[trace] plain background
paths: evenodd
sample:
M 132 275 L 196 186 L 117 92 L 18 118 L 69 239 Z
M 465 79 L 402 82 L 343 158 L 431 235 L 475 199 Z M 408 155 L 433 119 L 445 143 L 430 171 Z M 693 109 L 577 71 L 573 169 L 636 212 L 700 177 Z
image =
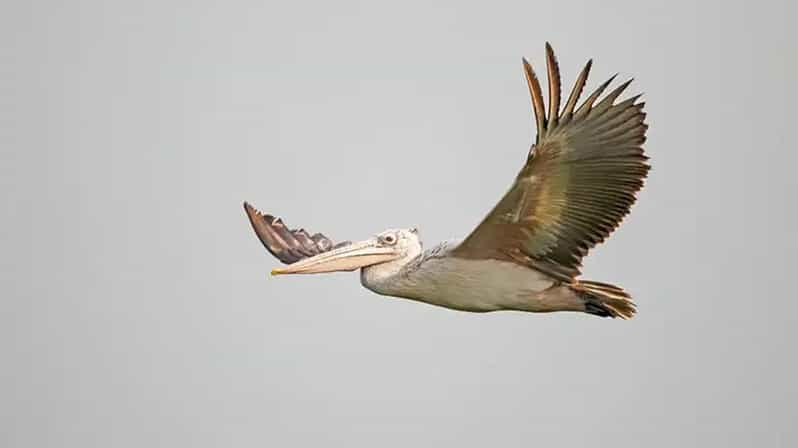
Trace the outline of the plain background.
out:
M 505 446 L 794 446 L 798 444 L 794 262 L 796 202 L 794 124 L 798 54 L 794 2 L 607 1 L 603 2 L 327 2 L 5 1 L 0 9 L 2 188 L 0 274 L 0 445 L 5 447 L 280 446 Z M 575 314 L 463 313 L 375 295 L 360 287 L 357 274 L 267 278 L 276 264 L 255 239 L 241 207 L 242 200 L 338 239 L 360 239 L 390 227 L 419 226 L 427 244 L 466 235 L 503 193 L 522 164 L 535 130 L 519 60 L 525 55 L 542 71 L 546 40 L 554 44 L 567 86 L 590 56 L 595 59 L 590 87 L 617 71 L 636 80 L 629 92 L 645 92 L 651 127 L 646 148 L 654 163 L 649 182 L 622 228 L 586 260 L 585 278 L 617 283 L 631 290 L 639 305 L 639 316 L 628 323 Z

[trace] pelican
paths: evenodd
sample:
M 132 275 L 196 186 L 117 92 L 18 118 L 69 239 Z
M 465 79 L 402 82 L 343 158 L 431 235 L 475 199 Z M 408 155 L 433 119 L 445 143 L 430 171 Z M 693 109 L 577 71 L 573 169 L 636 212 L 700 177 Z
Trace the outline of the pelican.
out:
M 269 252 L 287 266 L 272 270 L 271 274 L 306 274 L 360 270 L 361 285 L 378 294 L 404 298 L 461 311 L 478 312 L 509 310 L 532 312 L 573 311 L 604 317 L 628 319 L 636 313 L 636 306 L 625 289 L 606 283 L 579 279 L 582 259 L 592 247 L 605 240 L 617 227 L 633 205 L 650 168 L 643 147 L 647 126 L 640 95 L 617 101 L 632 80 L 624 82 L 606 95 L 602 95 L 617 74 L 602 84 L 577 107 L 592 65 L 590 59 L 580 73 L 562 109 L 559 66 L 551 46 L 545 43 L 548 86 L 548 108 L 546 112 L 540 83 L 530 63 L 524 58 L 522 64 L 531 97 L 537 133 L 524 165 L 507 192 L 474 230 L 462 241 L 442 243 L 425 251 L 417 229 L 389 229 L 363 241 L 335 243 L 324 235 L 289 228 L 282 219 L 262 213 L 245 201 L 244 208 L 256 235 Z

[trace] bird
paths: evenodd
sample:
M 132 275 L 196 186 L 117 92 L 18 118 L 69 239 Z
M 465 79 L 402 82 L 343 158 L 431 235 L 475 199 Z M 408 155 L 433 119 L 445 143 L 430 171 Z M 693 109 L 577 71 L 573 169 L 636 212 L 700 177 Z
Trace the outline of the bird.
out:
M 594 61 L 589 60 L 579 74 L 562 108 L 560 68 L 552 46 L 547 42 L 545 47 L 548 88 L 548 111 L 538 77 L 526 57 L 521 62 L 531 98 L 537 135 L 519 172 L 506 193 L 470 234 L 460 241 L 446 241 L 425 250 L 417 228 L 389 229 L 359 242 L 344 241 L 337 244 L 321 233 L 311 234 L 303 229 L 290 229 L 281 218 L 263 213 L 245 201 L 243 206 L 256 235 L 269 253 L 288 266 L 272 269 L 271 275 L 306 274 L 360 270 L 361 285 L 377 294 L 403 298 L 460 311 L 485 312 L 508 310 L 542 313 L 568 311 L 604 317 L 630 319 L 638 310 L 630 294 L 621 287 L 607 283 L 580 279 L 582 260 L 591 248 L 604 241 L 620 224 L 633 206 L 651 167 L 643 148 L 648 127 L 641 94 L 619 100 L 632 78 L 602 96 L 618 73 L 602 83 L 577 106 Z

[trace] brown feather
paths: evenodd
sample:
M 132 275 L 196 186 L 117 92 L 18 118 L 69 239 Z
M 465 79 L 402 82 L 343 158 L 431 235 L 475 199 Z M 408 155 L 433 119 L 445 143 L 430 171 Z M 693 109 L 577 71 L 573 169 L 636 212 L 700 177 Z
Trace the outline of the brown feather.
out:
M 282 262 L 288 264 L 313 256 L 350 243 L 347 241 L 336 245 L 327 237 L 319 233 L 310 236 L 304 229 L 294 230 L 289 229 L 281 219 L 267 214 L 263 214 L 245 201 L 244 207 L 251 224 L 257 236 L 267 250 L 275 257 Z
M 619 74 L 616 73 L 598 87 L 585 101 L 577 110 L 575 114 L 578 118 L 590 112 L 594 103 L 609 85 Z
M 537 77 L 529 62 L 524 57 L 522 60 L 525 74 L 532 101 L 534 114 L 535 115 L 538 138 L 545 132 L 545 111 L 541 88 Z
M 562 114 L 563 118 L 569 121 L 586 82 L 592 65 L 592 59 L 590 59 L 580 73 L 570 94 Z
M 573 112 L 590 70 L 590 61 L 582 70 L 567 101 L 559 124 L 553 121 L 559 104 L 559 69 L 551 48 L 547 45 L 550 102 L 548 122 L 542 114 L 544 106 L 538 82 L 529 64 L 524 61 L 539 133 L 530 155 L 511 188 L 482 222 L 452 253 L 457 257 L 501 259 L 523 264 L 548 274 L 564 282 L 569 282 L 578 275 L 582 259 L 592 247 L 606 239 L 618 226 L 633 204 L 649 170 L 648 159 L 642 148 L 647 127 L 642 103 L 635 103 L 639 96 L 615 103 L 631 81 L 623 83 L 597 102 L 615 76 L 600 85 L 573 114 Z
M 559 67 L 551 45 L 547 41 L 546 45 L 547 67 L 548 75 L 549 97 L 549 107 L 547 125 L 550 129 L 556 127 L 559 119 L 559 108 L 561 96 L 561 85 L 559 71 Z

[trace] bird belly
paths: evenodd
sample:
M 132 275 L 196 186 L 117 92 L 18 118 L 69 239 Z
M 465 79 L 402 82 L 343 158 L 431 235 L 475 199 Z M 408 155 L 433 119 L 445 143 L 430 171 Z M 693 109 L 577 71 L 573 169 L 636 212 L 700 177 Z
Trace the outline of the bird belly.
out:
M 467 311 L 481 312 L 508 309 L 516 309 L 535 311 L 535 302 L 540 293 L 554 285 L 554 281 L 546 275 L 532 269 L 509 262 L 494 260 L 476 260 L 448 257 L 430 260 L 394 285 L 396 289 L 388 294 L 412 299 L 444 307 Z

